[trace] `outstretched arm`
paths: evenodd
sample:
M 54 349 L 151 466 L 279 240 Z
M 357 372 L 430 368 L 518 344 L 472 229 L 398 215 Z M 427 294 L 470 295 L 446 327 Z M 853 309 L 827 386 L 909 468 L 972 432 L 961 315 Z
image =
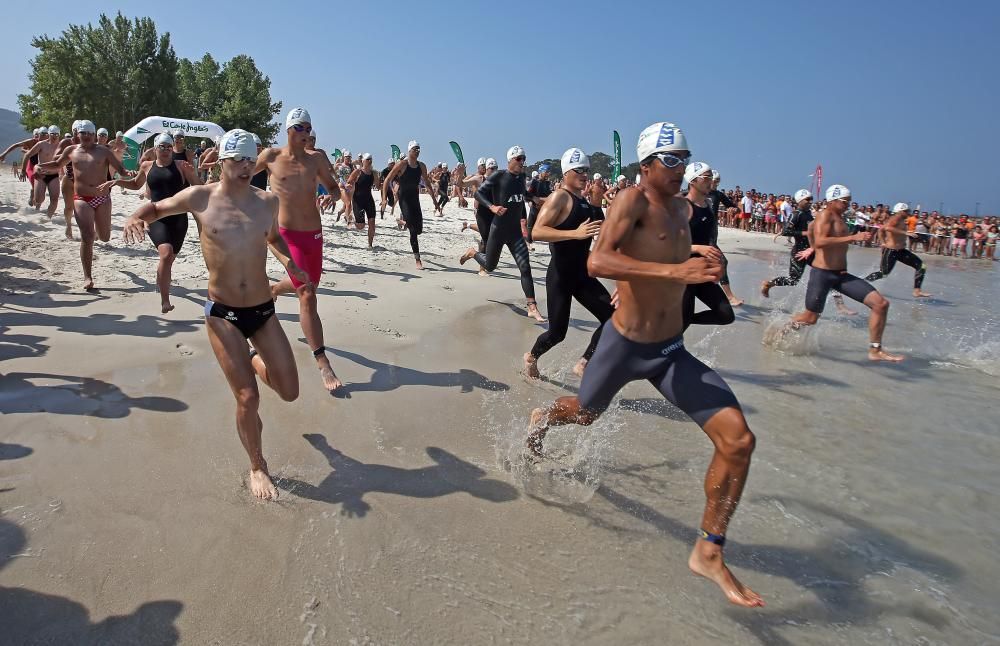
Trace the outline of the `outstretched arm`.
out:
M 589 218 L 577 228 L 572 230 L 561 230 L 554 227 L 564 221 L 573 208 L 573 201 L 569 193 L 560 191 L 554 195 L 542 206 L 532 231 L 532 238 L 539 241 L 550 242 L 558 242 L 568 240 L 583 240 L 596 237 L 600 230 L 601 222 L 592 222 Z
M 334 201 L 341 197 L 341 193 L 339 185 L 332 173 L 332 168 L 325 153 L 320 153 L 321 158 L 318 171 L 318 179 L 323 184 Z
M 60 169 L 68 163 L 70 158 L 70 153 L 74 150 L 76 145 L 69 145 L 58 154 L 55 159 L 37 165 L 36 169 L 43 171 L 52 171 Z
M 22 155 L 21 170 L 22 177 L 26 172 L 26 167 L 28 162 L 31 157 L 39 152 L 41 148 L 41 141 L 30 148 L 27 152 Z
M 10 146 L 0 154 L 0 162 L 3 162 L 8 154 L 15 149 L 21 147 L 23 150 L 25 146 L 32 146 L 38 141 L 32 138 L 33 139 L 27 139 L 20 142 L 15 143 Z
M 99 185 L 99 190 L 103 191 L 108 190 L 115 186 L 120 186 L 132 190 L 137 190 L 144 185 L 146 178 L 147 170 L 151 162 L 143 162 L 140 166 L 138 172 L 130 179 L 119 178 Z
M 268 198 L 272 203 L 273 214 L 272 221 L 272 225 L 267 234 L 267 244 L 272 254 L 282 265 L 287 271 L 301 282 L 311 287 L 312 283 L 308 275 L 300 268 L 296 264 L 292 258 L 286 242 L 279 232 L 278 223 L 278 198 L 270 195 Z
M 200 198 L 205 190 L 211 190 L 200 187 L 189 187 L 174 195 L 158 202 L 150 202 L 143 205 L 128 218 L 123 228 L 123 240 L 128 244 L 140 242 L 145 239 L 145 231 L 151 223 L 168 216 L 189 212 L 193 213 L 201 210 L 192 207 L 192 203 L 196 201 L 200 205 L 204 200 Z

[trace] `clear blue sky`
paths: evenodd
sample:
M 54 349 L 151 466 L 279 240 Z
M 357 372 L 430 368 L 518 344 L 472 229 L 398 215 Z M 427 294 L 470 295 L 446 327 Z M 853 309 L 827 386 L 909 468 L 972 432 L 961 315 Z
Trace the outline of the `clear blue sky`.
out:
M 788 193 L 806 185 L 817 162 L 824 165 L 824 183 L 846 183 L 859 201 L 908 202 L 953 211 L 1000 213 L 1000 124 L 1000 3 L 983 0 L 973 3 L 905 1 L 787 2 L 475 2 L 228 3 L 227 2 L 128 3 L 129 11 L 153 17 L 160 31 L 169 31 L 177 55 L 197 59 L 207 50 L 219 61 L 247 52 L 272 80 L 272 96 L 289 108 L 300 105 L 311 111 L 322 147 L 372 151 L 383 164 L 392 143 L 420 140 L 425 162 L 454 161 L 446 142 L 459 140 L 467 157 L 502 156 L 512 143 L 524 146 L 530 158 L 557 157 L 569 146 L 611 152 L 611 130 L 621 132 L 624 164 L 635 160 L 634 144 L 640 130 L 653 121 L 672 120 L 684 129 L 696 159 L 707 161 L 722 172 L 724 184 Z M 4 11 L 5 51 L 0 63 L 0 107 L 16 109 L 16 95 L 27 90 L 32 34 L 58 35 L 67 24 L 92 22 L 109 4 L 80 0 L 75 2 L 11 3 Z

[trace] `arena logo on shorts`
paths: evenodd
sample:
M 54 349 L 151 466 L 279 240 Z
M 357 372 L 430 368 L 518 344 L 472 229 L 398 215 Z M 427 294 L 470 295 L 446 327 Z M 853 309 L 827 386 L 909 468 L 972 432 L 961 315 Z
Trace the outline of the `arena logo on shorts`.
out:
M 663 356 L 669 356 L 670 353 L 678 349 L 683 348 L 683 339 L 681 339 L 672 343 L 660 351 Z
M 227 311 L 226 314 L 225 318 L 226 320 L 234 322 L 238 320 L 238 318 L 233 311 Z

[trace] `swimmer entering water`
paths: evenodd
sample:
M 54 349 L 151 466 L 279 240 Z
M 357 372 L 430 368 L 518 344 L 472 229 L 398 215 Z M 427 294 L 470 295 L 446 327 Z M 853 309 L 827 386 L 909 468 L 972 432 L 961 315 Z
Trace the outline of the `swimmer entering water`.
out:
M 206 329 L 214 352 L 237 402 L 236 423 L 239 436 L 250 460 L 249 487 L 255 497 L 265 500 L 277 499 L 278 495 L 262 453 L 261 435 L 263 426 L 259 414 L 258 378 L 271 388 L 285 401 L 294 401 L 299 395 L 298 375 L 290 345 L 276 317 L 266 269 L 267 248 L 289 273 L 309 285 L 309 277 L 296 264 L 278 230 L 278 196 L 249 186 L 257 154 L 252 134 L 242 130 L 232 130 L 223 135 L 220 143 L 221 182 L 206 186 L 192 186 L 157 202 L 144 204 L 126 222 L 122 236 L 127 244 L 142 241 L 148 226 L 163 218 L 190 212 L 199 223 L 199 234 L 206 267 L 209 273 L 208 300 L 205 305 Z M 247 340 L 253 343 L 254 351 L 247 353 Z
M 826 298 L 831 290 L 835 290 L 867 306 L 871 311 L 869 322 L 870 345 L 868 355 L 870 360 L 895 362 L 904 360 L 904 356 L 888 354 L 882 347 L 882 339 L 890 303 L 868 282 L 847 272 L 847 254 L 849 243 L 853 241 L 868 241 L 871 237 L 871 232 L 861 232 L 851 235 L 843 218 L 851 196 L 849 189 L 845 186 L 835 184 L 826 190 L 827 205 L 817 216 L 810 229 L 812 246 L 797 256 L 803 260 L 814 254 L 805 300 L 805 311 L 795 315 L 784 331 L 804 325 L 815 325 L 823 311 Z
M 866 280 L 875 281 L 885 277 L 891 273 L 897 262 L 910 266 L 915 270 L 913 296 L 919 298 L 926 298 L 932 296 L 921 289 L 926 272 L 923 264 L 919 257 L 906 248 L 907 240 L 909 233 L 905 226 L 905 221 L 910 215 L 910 210 L 908 204 L 900 202 L 894 205 L 891 216 L 884 224 L 877 234 L 882 239 L 882 256 L 879 270 L 867 275 Z
M 542 442 L 549 425 L 593 423 L 628 382 L 645 379 L 701 426 L 716 448 L 705 478 L 706 502 L 702 518 L 701 532 L 687 563 L 691 571 L 716 583 L 732 603 L 752 608 L 765 605 L 760 596 L 737 580 L 722 559 L 726 530 L 740 498 L 747 476 L 755 441 L 736 398 L 720 376 L 689 353 L 683 344 L 683 295 L 686 286 L 718 281 L 723 271 L 719 260 L 707 257 L 690 257 L 689 201 L 677 196 L 690 152 L 683 132 L 672 123 L 656 123 L 642 131 L 637 148 L 642 177 L 640 186 L 622 190 L 613 203 L 588 263 L 589 274 L 617 280 L 620 305 L 605 326 L 595 353 L 584 373 L 578 396 L 560 398 L 548 408 L 533 411 L 528 446 L 536 455 L 542 455 Z

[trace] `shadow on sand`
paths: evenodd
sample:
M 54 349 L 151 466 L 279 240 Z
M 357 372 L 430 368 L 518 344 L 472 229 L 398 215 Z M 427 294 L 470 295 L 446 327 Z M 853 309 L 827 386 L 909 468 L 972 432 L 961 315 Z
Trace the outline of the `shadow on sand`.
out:
M 387 392 L 405 386 L 459 387 L 462 394 L 471 392 L 476 388 L 492 391 L 509 391 L 509 385 L 491 380 L 475 371 L 463 368 L 455 372 L 427 372 L 380 362 L 355 353 L 339 349 L 329 348 L 329 351 L 336 355 L 373 370 L 373 373 L 368 383 L 349 383 L 336 392 L 338 397 L 349 397 L 352 393 L 365 392 Z
M 167 412 L 180 412 L 188 409 L 188 404 L 173 398 L 156 396 L 130 397 L 114 384 L 93 378 L 41 373 L 9 373 L 0 375 L 0 414 L 30 413 L 45 412 L 55 414 L 93 416 L 110 419 L 127 417 L 133 408 Z M 57 385 L 37 385 L 31 380 L 41 380 L 63 382 Z

